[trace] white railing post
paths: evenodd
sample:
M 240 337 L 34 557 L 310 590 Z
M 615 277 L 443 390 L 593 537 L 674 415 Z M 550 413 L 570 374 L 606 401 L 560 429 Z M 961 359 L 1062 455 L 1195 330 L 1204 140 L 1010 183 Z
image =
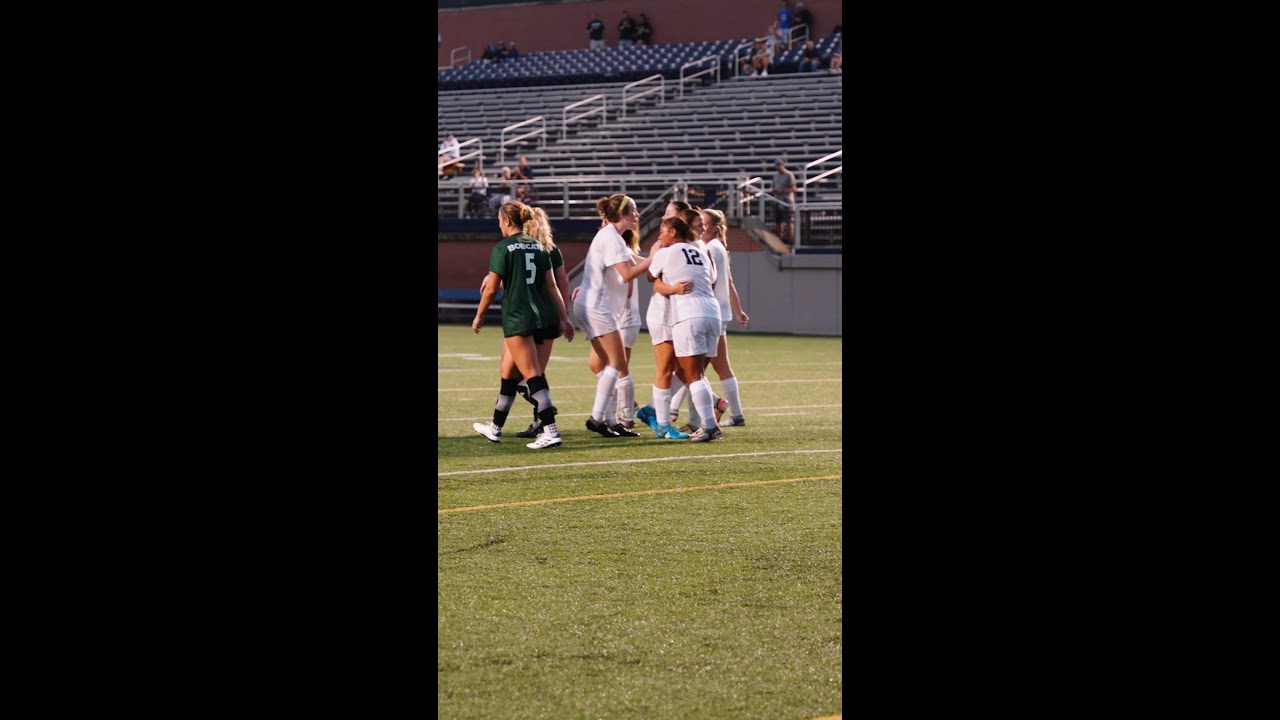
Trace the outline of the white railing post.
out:
M 598 94 L 566 106 L 562 110 L 562 131 L 561 140 L 567 139 L 567 126 L 570 121 L 581 119 L 599 113 L 603 113 L 601 120 L 601 125 L 607 124 L 607 98 L 602 94 Z M 568 111 L 573 108 L 598 99 L 601 101 L 601 106 L 574 116 L 572 118 L 568 117 Z
M 629 84 L 622 89 L 621 100 L 621 116 L 625 121 L 626 117 L 627 103 L 656 92 L 660 92 L 659 103 L 665 106 L 665 78 L 660 74 L 656 74 Z M 646 89 L 642 92 L 635 93 L 628 99 L 627 94 L 629 89 L 654 80 L 657 79 L 659 83 L 659 87 Z
M 808 178 L 809 168 L 819 165 L 827 161 L 838 157 L 842 157 L 842 149 L 824 157 L 804 165 L 802 169 L 802 196 L 804 205 L 808 205 L 807 193 L 807 189 L 810 184 L 830 175 L 838 172 L 842 172 L 842 165 L 838 167 L 823 173 L 811 179 Z
M 718 55 L 711 55 L 683 64 L 680 69 L 679 88 L 679 93 L 681 98 L 683 98 L 685 82 L 709 73 L 715 73 L 717 84 L 720 80 L 720 59 Z M 709 60 L 714 60 L 716 65 L 685 77 L 685 70 Z
M 450 68 L 454 67 L 458 64 L 457 60 L 461 57 L 463 61 L 461 64 L 464 65 L 469 64 L 472 58 L 470 47 L 462 46 L 451 50 L 450 59 Z M 458 51 L 465 51 L 465 58 L 463 54 Z
M 803 23 L 790 28 L 788 35 L 788 51 L 794 46 L 797 32 L 802 28 L 804 29 L 802 42 L 807 42 L 809 38 L 809 29 L 807 25 Z
M 526 138 L 537 135 L 541 138 L 541 147 L 545 149 L 545 138 L 546 134 L 545 119 L 542 115 L 503 128 L 500 134 L 499 163 L 501 166 L 505 161 L 505 147 L 510 144 L 518 142 Z M 529 132 L 510 139 L 505 138 L 507 133 L 515 129 L 539 121 L 543 122 L 540 129 Z

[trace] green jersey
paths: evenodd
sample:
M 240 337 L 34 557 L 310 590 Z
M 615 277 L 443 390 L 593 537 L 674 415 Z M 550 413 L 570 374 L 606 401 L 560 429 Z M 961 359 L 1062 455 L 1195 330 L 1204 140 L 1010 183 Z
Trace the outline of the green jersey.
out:
M 552 270 L 552 258 L 536 240 L 524 234 L 516 234 L 500 241 L 491 252 L 489 270 L 501 276 L 504 290 L 502 305 L 504 336 L 508 337 L 559 326 L 559 316 L 546 283 L 546 273 Z

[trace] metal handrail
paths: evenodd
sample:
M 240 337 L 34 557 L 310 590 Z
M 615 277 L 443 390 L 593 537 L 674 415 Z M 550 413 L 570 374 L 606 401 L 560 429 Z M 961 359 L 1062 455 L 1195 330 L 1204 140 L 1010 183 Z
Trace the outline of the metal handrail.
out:
M 665 78 L 660 74 L 656 74 L 624 86 L 621 93 L 622 119 L 626 120 L 626 113 L 627 103 L 656 92 L 661 92 L 659 100 L 660 104 L 665 105 Z M 634 94 L 628 100 L 627 91 L 631 88 L 646 83 L 655 79 L 659 80 L 659 86 Z
M 794 47 L 796 33 L 800 28 L 804 28 L 804 33 L 803 42 L 807 42 L 810 38 L 808 25 L 802 23 L 791 28 L 788 33 L 788 50 Z
M 714 72 L 716 77 L 716 82 L 720 83 L 720 59 L 718 55 L 708 55 L 708 56 L 686 63 L 681 66 L 679 84 L 680 97 L 683 98 L 685 83 L 688 81 L 709 73 Z M 710 60 L 715 61 L 715 65 L 686 77 L 685 72 L 687 68 L 709 61 Z
M 477 150 L 451 159 L 446 162 L 440 163 L 439 158 L 445 156 L 445 151 L 438 151 L 438 174 L 442 172 L 445 167 L 455 164 L 474 157 L 483 158 L 483 144 L 480 138 L 474 138 L 459 144 L 456 149 L 459 150 L 463 147 L 474 143 L 478 145 Z
M 834 158 L 842 157 L 842 149 L 824 157 L 804 165 L 802 169 L 802 179 L 801 186 L 803 198 L 802 204 L 808 206 L 807 191 L 809 184 L 816 182 L 828 176 L 838 172 L 842 173 L 842 163 L 839 167 L 834 168 L 812 178 L 808 178 L 808 174 L 809 168 L 819 165 Z
M 500 134 L 499 164 L 505 163 L 505 147 L 509 144 L 517 142 L 531 136 L 540 135 L 541 139 L 540 147 L 545 149 L 546 141 L 546 135 L 545 118 L 542 116 L 537 116 L 526 120 L 503 128 Z M 510 139 L 506 139 L 507 132 L 538 121 L 542 121 L 543 125 L 541 129 L 532 131 Z
M 601 120 L 601 126 L 607 123 L 607 100 L 604 94 L 598 94 L 571 104 L 562 108 L 562 132 L 561 139 L 567 138 L 567 128 L 568 122 L 590 116 L 599 113 L 605 113 Z M 602 101 L 601 106 L 577 115 L 571 118 L 567 116 L 568 110 L 586 103 L 591 102 L 598 99 Z
M 470 48 L 466 46 L 451 49 L 450 60 L 450 68 L 455 67 L 457 63 L 457 58 L 459 55 L 459 51 L 465 51 L 465 60 L 460 64 L 465 65 L 471 63 L 472 55 Z

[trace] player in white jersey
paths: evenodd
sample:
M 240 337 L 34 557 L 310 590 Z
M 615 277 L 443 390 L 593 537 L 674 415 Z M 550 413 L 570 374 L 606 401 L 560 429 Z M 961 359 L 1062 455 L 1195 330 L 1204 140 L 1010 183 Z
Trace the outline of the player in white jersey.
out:
M 670 412 L 672 392 L 684 386 L 678 375 L 668 315 L 669 299 L 662 289 L 663 283 L 650 273 L 647 278 L 656 286 L 646 314 L 646 322 L 654 350 L 656 366 L 652 402 L 637 410 L 636 417 L 650 426 L 658 438 L 673 439 L 688 439 L 688 435 L 677 430 L 672 424 Z M 668 227 L 660 231 L 659 239 L 651 249 L 650 258 L 661 248 L 675 241 L 675 234 Z M 689 203 L 672 200 L 665 209 L 663 221 L 690 209 Z M 693 283 L 686 283 L 679 291 L 685 293 L 691 292 Z
M 721 328 L 720 309 L 714 294 L 714 285 L 717 279 L 716 269 L 704 249 L 694 243 L 694 229 L 681 217 L 663 220 L 663 234 L 675 234 L 674 242 L 653 254 L 649 273 L 669 284 L 685 281 L 693 281 L 692 292 L 670 297 L 668 316 L 677 363 L 700 416 L 702 425 L 690 438 L 693 442 L 709 441 L 723 436 L 713 414 L 712 396 L 709 385 L 703 376 L 705 358 L 715 356 Z
M 635 427 L 632 415 L 635 406 L 634 395 L 634 382 L 629 374 L 619 376 L 615 387 L 614 398 L 605 406 L 606 416 L 603 423 L 622 436 L 638 436 L 630 430 Z M 632 280 L 627 284 L 627 302 L 622 312 L 617 315 L 617 321 L 629 367 L 634 343 L 638 337 L 641 321 L 639 306 L 639 293 L 635 285 L 638 280 Z M 638 262 L 645 258 L 640 253 L 638 234 L 633 230 L 625 230 L 622 235 L 632 254 L 633 261 Z M 589 369 L 598 376 L 605 366 L 605 362 L 591 346 L 589 353 Z M 616 275 L 606 274 L 606 282 L 621 281 Z M 572 298 L 576 299 L 582 291 L 580 287 L 573 290 Z
M 617 194 L 597 201 L 597 211 L 607 223 L 596 233 L 584 262 L 583 279 L 573 305 L 573 316 L 575 323 L 589 340 L 595 352 L 606 364 L 600 372 L 591 415 L 586 422 L 586 428 L 605 437 L 633 436 L 637 434 L 619 432 L 620 425 L 612 427 L 605 424 L 606 410 L 620 377 L 629 376 L 629 365 L 617 319 L 627 305 L 627 283 L 646 272 L 651 260 L 647 258 L 636 262 L 622 235 L 626 230 L 635 231 L 640 215 L 630 196 Z
M 720 424 L 725 427 L 746 425 L 737 382 L 729 361 L 727 345 L 727 328 L 734 318 L 745 328 L 750 318 L 742 308 L 738 292 L 733 280 L 727 248 L 725 244 L 727 232 L 725 217 L 720 210 L 709 209 L 702 211 L 704 223 L 704 242 L 717 270 L 719 278 L 715 286 L 715 294 L 721 310 L 722 327 L 716 355 L 708 360 L 720 378 L 724 399 L 727 403 L 731 419 Z
M 695 405 L 690 396 L 688 387 L 677 374 L 672 378 L 671 387 L 670 418 L 672 426 L 678 426 L 679 411 L 686 398 L 689 397 L 689 424 L 686 429 L 692 432 L 702 424 Z M 699 207 L 693 206 L 679 211 L 677 215 L 689 225 L 694 236 L 693 244 L 706 256 L 706 246 L 702 238 L 704 233 L 702 213 Z M 712 399 L 716 422 L 719 423 L 722 414 L 728 407 L 728 403 L 721 398 L 716 397 L 713 392 Z

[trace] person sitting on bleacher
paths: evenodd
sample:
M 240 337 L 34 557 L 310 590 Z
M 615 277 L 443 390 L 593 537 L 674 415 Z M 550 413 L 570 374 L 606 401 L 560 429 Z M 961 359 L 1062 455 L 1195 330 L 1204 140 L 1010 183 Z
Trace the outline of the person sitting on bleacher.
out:
M 510 166 L 504 166 L 495 192 L 489 199 L 489 204 L 491 209 L 496 214 L 499 208 L 505 203 L 514 199 L 513 178 L 512 172 Z
M 489 182 L 481 169 L 478 167 L 473 170 L 473 176 L 469 183 L 470 193 L 466 211 L 466 215 L 470 217 L 483 217 L 488 192 Z
M 814 40 L 808 40 L 805 45 L 802 56 L 802 60 L 799 67 L 799 72 L 807 72 L 811 71 L 816 72 L 821 68 L 821 56 L 815 45 Z
M 447 134 L 439 149 L 441 155 L 440 160 L 445 162 L 458 159 L 460 156 L 460 150 L 458 142 L 452 133 Z M 454 176 L 462 170 L 463 164 L 454 162 L 444 166 L 441 170 L 441 174 L 448 176 Z
M 768 76 L 768 68 L 771 63 L 771 55 L 764 40 L 757 40 L 754 45 L 752 51 L 752 55 L 748 58 L 743 58 L 740 70 L 742 75 L 746 76 L 750 70 L 749 75 L 753 77 L 759 75 L 764 76 Z

